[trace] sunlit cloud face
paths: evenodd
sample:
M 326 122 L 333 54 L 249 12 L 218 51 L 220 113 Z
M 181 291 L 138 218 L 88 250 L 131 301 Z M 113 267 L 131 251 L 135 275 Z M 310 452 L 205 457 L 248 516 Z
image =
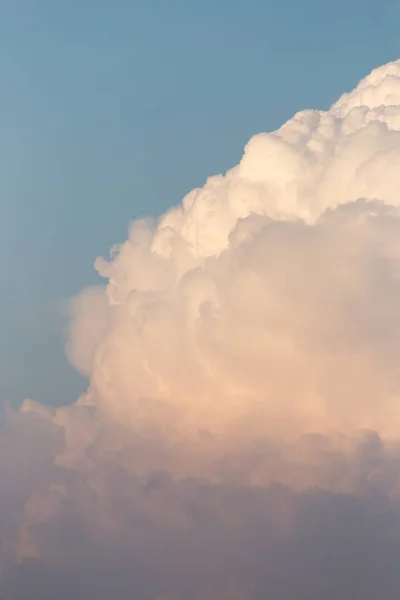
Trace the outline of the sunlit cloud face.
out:
M 109 261 L 98 259 L 95 266 L 107 285 L 86 290 L 71 302 L 71 320 L 67 350 L 72 365 L 90 377 L 89 390 L 72 406 L 53 409 L 32 401 L 4 418 L 0 438 L 1 503 L 0 508 L 0 580 L 8 594 L 44 599 L 57 597 L 160 600 L 221 600 L 398 598 L 400 587 L 397 559 L 400 548 L 400 405 L 400 61 L 378 68 L 326 112 L 302 111 L 275 132 L 252 137 L 239 165 L 223 176 L 211 177 L 202 189 L 192 191 L 157 222 L 139 221 L 132 224 L 128 240 L 113 251 Z

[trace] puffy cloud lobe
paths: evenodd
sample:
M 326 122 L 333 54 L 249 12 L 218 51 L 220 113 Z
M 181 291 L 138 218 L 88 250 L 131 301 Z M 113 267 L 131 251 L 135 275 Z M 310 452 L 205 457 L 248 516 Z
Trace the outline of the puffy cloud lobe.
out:
M 326 112 L 303 111 L 274 132 L 255 136 L 247 146 L 240 164 L 223 176 L 212 177 L 157 222 L 139 220 L 132 225 L 127 242 L 112 250 L 110 261 L 96 260 L 96 268 L 108 281 L 105 287 L 86 290 L 72 302 L 68 354 L 74 366 L 91 377 L 88 391 L 71 407 L 49 409 L 31 401 L 4 419 L 0 439 L 0 473 L 2 481 L 0 520 L 1 580 L 7 593 L 44 599 L 57 597 L 140 598 L 151 600 L 221 600 L 393 598 L 398 597 L 400 582 L 395 558 L 400 546 L 399 516 L 400 428 L 398 359 L 400 346 L 400 61 L 374 71 Z
M 69 337 L 73 344 L 68 343 L 67 348 L 67 354 L 71 363 L 77 370 L 86 375 L 92 373 L 94 353 L 96 345 L 101 339 L 104 334 L 107 324 L 107 315 L 108 303 L 102 287 L 98 286 L 85 289 L 80 295 L 72 299 L 69 305 L 69 316 L 72 318 L 69 326 Z

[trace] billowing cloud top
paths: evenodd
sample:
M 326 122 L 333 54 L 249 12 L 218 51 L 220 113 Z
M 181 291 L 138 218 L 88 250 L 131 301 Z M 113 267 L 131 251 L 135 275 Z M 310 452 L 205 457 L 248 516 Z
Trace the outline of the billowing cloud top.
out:
M 27 400 L 19 412 L 6 415 L 0 435 L 0 471 L 3 497 L 0 509 L 0 577 L 8 593 L 43 599 L 58 597 L 153 600 L 350 599 L 399 598 L 400 582 L 395 556 L 400 546 L 398 523 L 400 503 L 400 370 L 400 60 L 375 70 L 327 111 L 301 111 L 276 131 L 252 137 L 238 166 L 193 191 L 158 221 L 135 221 L 126 242 L 113 250 L 109 261 L 97 259 L 96 268 L 108 281 L 106 286 L 88 289 L 72 301 L 68 353 L 72 363 L 91 378 L 88 390 L 74 405 L 55 410 Z

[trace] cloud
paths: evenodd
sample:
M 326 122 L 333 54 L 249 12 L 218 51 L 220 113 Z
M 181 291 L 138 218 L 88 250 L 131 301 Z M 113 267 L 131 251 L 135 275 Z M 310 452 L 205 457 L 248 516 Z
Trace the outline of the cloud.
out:
M 400 385 L 398 362 L 400 343 L 400 61 L 376 69 L 326 112 L 302 111 L 276 131 L 255 136 L 246 147 L 241 163 L 223 176 L 211 177 L 201 189 L 194 190 L 156 222 L 144 220 L 132 224 L 127 242 L 113 249 L 109 260 L 97 259 L 95 268 L 107 280 L 105 287 L 89 288 L 70 303 L 71 320 L 67 350 L 72 364 L 91 378 L 88 390 L 72 406 L 52 409 L 27 400 L 19 412 L 7 411 L 0 434 L 1 500 L 0 504 L 1 564 L 0 580 L 9 597 L 124 599 L 130 597 L 146 600 L 221 600 L 398 598 L 400 586 L 396 557 L 399 551 Z
M 85 375 L 90 374 L 93 366 L 94 350 L 104 334 L 107 326 L 107 300 L 104 290 L 101 286 L 94 286 L 84 290 L 81 294 L 71 300 L 68 307 L 68 311 L 70 319 L 69 332 L 69 342 L 67 345 L 67 354 L 71 363 L 77 370 Z

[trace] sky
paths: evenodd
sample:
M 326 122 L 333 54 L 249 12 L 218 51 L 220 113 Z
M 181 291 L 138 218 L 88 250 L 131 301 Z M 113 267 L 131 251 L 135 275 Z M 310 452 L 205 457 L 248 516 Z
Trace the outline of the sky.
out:
M 85 600 L 276 600 L 399 600 L 400 535 L 400 49 L 396 30 L 400 9 L 395 3 L 335 2 L 174 2 L 39 2 L 4 2 L 0 8 L 0 43 L 3 210 L 0 237 L 3 294 L 0 303 L 0 595 L 4 600 Z
M 71 369 L 64 352 L 65 302 L 84 286 L 99 281 L 92 264 L 98 255 L 106 256 L 112 244 L 124 240 L 129 222 L 141 215 L 157 215 L 180 201 L 189 190 L 203 184 L 208 176 L 223 172 L 238 162 L 244 146 L 253 133 L 274 130 L 302 107 L 324 109 L 374 67 L 394 59 L 400 52 L 395 26 L 400 8 L 393 2 L 339 1 L 327 4 L 314 0 L 273 2 L 204 0 L 198 3 L 184 0 L 132 1 L 82 0 L 65 3 L 46 0 L 5 0 L 0 6 L 0 69 L 2 80 L 0 99 L 1 153 L 1 225 L 0 234 L 3 291 L 0 302 L 0 395 L 16 405 L 29 396 L 50 404 L 69 403 L 86 387 L 86 381 Z

